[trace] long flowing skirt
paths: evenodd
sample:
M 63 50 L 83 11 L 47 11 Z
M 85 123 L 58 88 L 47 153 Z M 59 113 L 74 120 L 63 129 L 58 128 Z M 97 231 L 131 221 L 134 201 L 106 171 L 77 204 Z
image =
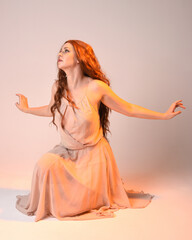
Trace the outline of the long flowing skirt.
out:
M 61 143 L 57 145 L 51 150 L 43 155 L 37 162 L 34 169 L 31 185 L 31 192 L 27 195 L 17 195 L 16 208 L 21 212 L 27 215 L 35 215 L 35 222 L 36 222 L 50 216 L 54 217 L 60 220 L 84 220 L 93 219 L 115 217 L 114 212 L 119 209 L 130 208 L 144 208 L 150 203 L 154 195 L 149 194 L 142 191 L 138 192 L 133 190 L 129 190 L 125 189 L 124 184 L 120 176 L 118 168 L 111 148 L 107 140 L 103 137 L 97 144 L 78 150 L 74 150 L 66 149 Z

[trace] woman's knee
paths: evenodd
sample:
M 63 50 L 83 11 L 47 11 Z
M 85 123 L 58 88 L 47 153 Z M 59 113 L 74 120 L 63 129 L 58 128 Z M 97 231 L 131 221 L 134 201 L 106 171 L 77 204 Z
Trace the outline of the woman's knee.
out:
M 57 155 L 50 153 L 45 153 L 45 155 L 44 153 L 38 161 L 37 164 L 38 168 L 39 168 L 43 171 L 50 170 L 48 169 L 52 166 L 51 165 L 55 163 L 58 157 L 57 156 Z

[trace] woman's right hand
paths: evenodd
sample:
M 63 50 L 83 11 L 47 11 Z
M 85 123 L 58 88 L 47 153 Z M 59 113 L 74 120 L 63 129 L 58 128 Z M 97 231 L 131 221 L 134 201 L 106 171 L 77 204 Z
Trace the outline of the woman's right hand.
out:
M 17 108 L 23 112 L 27 113 L 29 108 L 28 105 L 28 101 L 26 97 L 24 95 L 20 94 L 16 94 L 18 97 L 19 95 L 19 104 L 18 102 L 16 103 L 15 104 Z

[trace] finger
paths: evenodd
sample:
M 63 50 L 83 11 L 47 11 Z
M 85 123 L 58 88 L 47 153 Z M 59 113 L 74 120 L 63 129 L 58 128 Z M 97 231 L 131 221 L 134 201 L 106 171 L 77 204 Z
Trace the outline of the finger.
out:
M 177 105 L 182 104 L 181 101 L 183 100 L 179 100 L 172 103 L 174 104 L 171 104 L 175 107 Z
M 183 107 L 183 103 L 179 102 L 175 102 L 175 104 L 173 106 L 173 110 L 174 110 L 178 107 Z
M 186 109 L 186 107 L 184 107 L 182 103 L 180 103 L 176 104 L 180 106 L 176 106 L 179 107 Z
M 16 107 L 20 109 L 20 107 L 18 103 L 15 103 Z
M 186 107 L 182 106 L 179 107 L 186 109 Z
M 19 100 L 23 99 L 23 95 L 21 94 L 16 94 L 19 98 Z
M 175 115 L 181 114 L 182 112 L 181 111 L 177 111 L 176 113 L 175 111 Z
M 22 94 L 16 94 L 17 96 L 25 98 L 26 97 Z

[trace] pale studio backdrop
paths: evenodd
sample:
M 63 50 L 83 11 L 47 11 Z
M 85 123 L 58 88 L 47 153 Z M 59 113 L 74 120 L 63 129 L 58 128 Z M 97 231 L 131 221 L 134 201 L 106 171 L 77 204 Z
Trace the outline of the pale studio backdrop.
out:
M 139 179 L 138 182 L 147 181 L 153 182 L 157 177 L 170 176 L 186 176 L 192 169 L 191 156 L 191 98 L 192 56 L 192 2 L 185 0 L 142 0 L 138 1 L 124 0 L 72 0 L 68 1 L 62 0 L 0 0 L 0 16 L 1 36 L 0 40 L 1 88 L 1 122 L 0 126 L 1 136 L 0 167 L 1 187 L 24 188 L 29 189 L 34 165 L 41 156 L 61 141 L 54 125 L 49 125 L 52 119 L 51 117 L 41 117 L 23 113 L 16 108 L 15 103 L 19 100 L 15 93 L 20 93 L 26 96 L 30 107 L 36 107 L 46 105 L 50 102 L 51 87 L 57 76 L 57 55 L 60 48 L 65 41 L 71 39 L 79 39 L 86 42 L 92 46 L 104 72 L 111 82 L 111 87 L 115 93 L 128 102 L 136 104 L 155 111 L 165 112 L 175 100 L 182 99 L 186 110 L 179 108 L 183 113 L 170 120 L 151 120 L 128 117 L 113 111 L 110 116 L 110 128 L 112 135 L 108 135 L 121 175 L 125 179 Z

